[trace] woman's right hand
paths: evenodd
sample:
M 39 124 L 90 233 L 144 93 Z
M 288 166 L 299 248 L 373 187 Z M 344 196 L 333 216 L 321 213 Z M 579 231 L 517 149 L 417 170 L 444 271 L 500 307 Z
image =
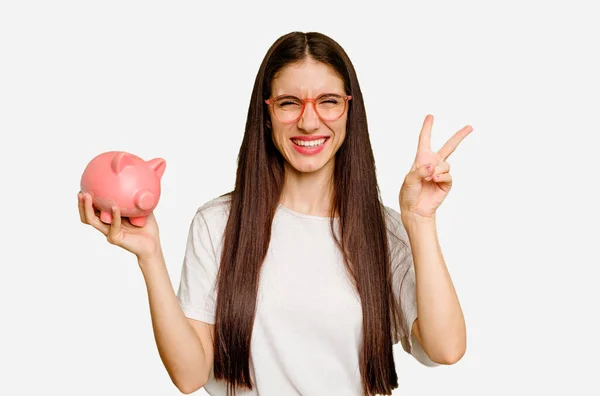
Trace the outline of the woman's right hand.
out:
M 78 192 L 78 205 L 81 222 L 90 225 L 103 233 L 106 237 L 109 243 L 123 248 L 137 256 L 138 260 L 152 257 L 161 253 L 158 225 L 153 213 L 147 216 L 145 225 L 142 227 L 135 226 L 130 223 L 128 219 L 122 219 L 118 208 L 114 208 L 112 214 L 112 220 L 110 225 L 103 223 L 100 219 L 98 211 L 94 209 L 92 202 L 92 197 L 87 193 Z

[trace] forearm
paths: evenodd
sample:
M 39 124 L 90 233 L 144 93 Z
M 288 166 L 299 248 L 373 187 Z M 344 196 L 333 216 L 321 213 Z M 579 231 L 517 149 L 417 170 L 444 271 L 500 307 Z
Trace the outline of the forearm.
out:
M 204 349 L 198 336 L 181 309 L 170 280 L 163 257 L 161 253 L 158 257 L 138 260 L 145 280 L 147 289 L 154 336 L 161 359 L 172 381 L 180 390 L 203 386 L 207 379 L 202 377 L 209 371 L 204 367 L 206 361 Z
M 415 271 L 418 319 L 418 328 L 423 343 L 422 347 L 432 360 L 444 363 L 453 363 L 460 359 L 466 350 L 466 331 L 464 318 L 456 292 L 442 254 L 438 239 L 435 219 L 426 219 L 403 215 L 402 219 L 408 234 L 413 254 Z

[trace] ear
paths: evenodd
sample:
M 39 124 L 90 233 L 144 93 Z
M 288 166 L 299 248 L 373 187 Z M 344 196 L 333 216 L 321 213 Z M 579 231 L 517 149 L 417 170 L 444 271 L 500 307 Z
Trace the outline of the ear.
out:
M 111 167 L 114 172 L 118 174 L 127 166 L 132 165 L 134 164 L 133 159 L 131 155 L 125 152 L 118 152 L 113 158 L 111 162 Z
M 160 158 L 154 158 L 154 159 L 147 161 L 147 163 L 151 169 L 155 171 L 159 179 L 162 178 L 166 168 L 166 162 L 164 159 Z

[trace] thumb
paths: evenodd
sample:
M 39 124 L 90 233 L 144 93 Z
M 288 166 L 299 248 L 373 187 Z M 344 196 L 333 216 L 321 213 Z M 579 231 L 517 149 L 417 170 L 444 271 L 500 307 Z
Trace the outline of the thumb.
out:
M 405 181 L 408 186 L 420 184 L 423 179 L 430 176 L 434 174 L 435 168 L 435 164 L 423 164 L 412 171 L 406 176 Z

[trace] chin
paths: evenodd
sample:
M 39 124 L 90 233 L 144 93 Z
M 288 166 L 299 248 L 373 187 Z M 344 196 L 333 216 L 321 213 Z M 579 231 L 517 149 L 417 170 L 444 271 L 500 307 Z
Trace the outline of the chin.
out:
M 328 160 L 322 159 L 313 158 L 309 159 L 296 159 L 298 158 L 290 160 L 290 164 L 297 172 L 304 173 L 312 173 L 317 172 L 324 168 L 329 162 Z
M 293 166 L 298 172 L 303 173 L 313 173 L 318 171 L 323 168 L 323 165 L 309 164 L 294 164 Z

